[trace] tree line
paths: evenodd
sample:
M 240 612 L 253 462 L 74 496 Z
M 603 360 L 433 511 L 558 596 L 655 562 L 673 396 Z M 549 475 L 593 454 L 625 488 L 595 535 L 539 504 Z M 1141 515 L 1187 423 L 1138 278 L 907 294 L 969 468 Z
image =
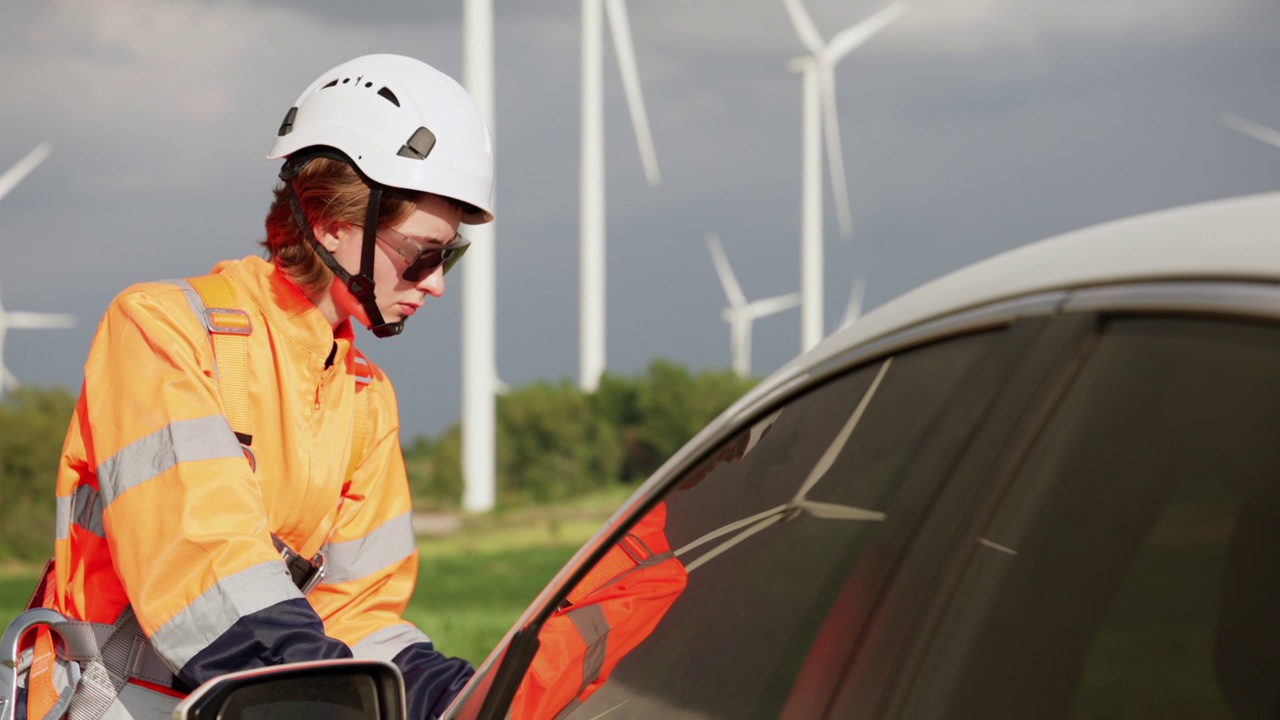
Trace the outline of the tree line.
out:
M 500 508 L 561 500 L 611 484 L 641 482 L 706 424 L 754 384 L 726 370 L 693 372 L 670 361 L 654 360 L 644 372 L 631 376 L 604 374 L 595 393 L 583 393 L 567 382 L 542 382 L 509 391 L 496 399 L 496 461 L 497 503 Z M 54 478 L 64 437 L 76 400 L 66 389 L 26 386 L 7 394 L 0 403 L 0 559 L 41 560 L 51 556 L 54 527 Z M 454 510 L 460 507 L 463 487 L 460 426 L 455 423 L 436 437 L 418 436 L 404 443 L 404 458 L 416 510 Z

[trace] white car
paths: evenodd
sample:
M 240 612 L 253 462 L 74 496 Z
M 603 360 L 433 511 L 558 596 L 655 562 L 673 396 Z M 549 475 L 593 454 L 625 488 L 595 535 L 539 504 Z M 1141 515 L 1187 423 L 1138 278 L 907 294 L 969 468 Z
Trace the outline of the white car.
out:
M 453 718 L 909 718 L 1274 718 L 1280 716 L 1280 194 L 1204 204 L 1127 219 L 1029 245 L 941 278 L 879 308 L 783 367 L 709 425 L 651 477 L 545 589 L 446 714 Z

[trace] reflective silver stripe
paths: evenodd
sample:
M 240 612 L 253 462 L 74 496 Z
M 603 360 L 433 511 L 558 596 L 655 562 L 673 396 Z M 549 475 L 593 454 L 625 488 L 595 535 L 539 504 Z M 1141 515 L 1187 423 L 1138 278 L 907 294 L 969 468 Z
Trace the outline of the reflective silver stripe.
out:
M 324 584 L 335 584 L 360 579 L 392 566 L 410 556 L 416 548 L 410 513 L 406 512 L 387 521 L 361 538 L 337 543 L 328 543 L 321 548 L 327 562 Z
M 156 631 L 151 638 L 152 645 L 171 667 L 180 668 L 242 618 L 278 603 L 303 597 L 291 580 L 284 564 L 278 558 L 253 566 L 220 580 Z
M 99 495 L 96 489 L 87 485 L 79 485 L 70 497 L 56 497 L 55 539 L 64 540 L 69 537 L 70 527 L 73 523 L 99 537 L 106 538 L 102 522 L 102 508 Z
M 375 631 L 351 647 L 355 659 L 368 659 L 383 660 L 389 662 L 404 649 L 416 643 L 431 642 L 429 637 L 416 627 L 406 623 L 402 623 Z
M 213 364 L 214 378 L 218 377 L 217 353 L 212 348 L 212 337 L 206 307 L 200 294 L 190 282 L 184 279 L 175 281 L 168 281 L 181 288 L 190 309 L 207 334 L 210 334 L 211 353 Z
M 572 609 L 566 615 L 574 624 L 587 647 L 583 665 L 583 678 L 579 693 L 599 676 L 604 664 L 607 645 L 607 638 L 610 628 L 601 607 L 593 604 Z
M 218 414 L 195 419 L 176 421 L 128 445 L 100 464 L 97 471 L 103 508 L 109 506 L 119 495 L 183 462 L 222 458 L 243 458 L 243 452 L 224 416 Z
M 181 280 L 170 280 L 165 282 L 171 283 L 179 287 L 183 292 L 189 307 L 206 331 L 209 332 L 208 319 L 206 313 L 206 308 L 202 298 L 194 287 L 186 279 Z

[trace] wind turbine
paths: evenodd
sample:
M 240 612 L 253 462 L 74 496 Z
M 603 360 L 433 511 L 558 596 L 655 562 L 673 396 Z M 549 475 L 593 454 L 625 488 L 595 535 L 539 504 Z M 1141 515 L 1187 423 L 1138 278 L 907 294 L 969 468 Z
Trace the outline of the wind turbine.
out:
M 722 311 L 722 317 L 730 326 L 730 332 L 734 371 L 740 377 L 748 377 L 750 373 L 752 323 L 757 319 L 794 307 L 800 302 L 799 293 L 795 292 L 780 296 L 748 302 L 730 266 L 718 237 L 713 233 L 708 233 L 707 242 L 718 275 L 730 305 Z
M 1224 113 L 1222 117 L 1223 122 L 1233 129 L 1276 147 L 1280 147 L 1280 131 L 1271 128 L 1229 113 Z
M 605 366 L 605 208 L 603 57 L 603 19 L 608 21 L 625 94 L 647 181 L 653 187 L 659 183 L 659 172 L 641 92 L 627 13 L 624 0 L 582 0 L 581 139 L 580 178 L 580 342 L 579 385 L 585 391 L 594 391 Z
M 868 18 L 836 34 L 829 43 L 824 42 L 813 21 L 799 0 L 782 0 L 796 32 L 810 54 L 791 60 L 789 68 L 803 73 L 803 138 L 801 263 L 802 309 L 802 350 L 808 350 L 823 338 L 823 214 L 821 158 L 822 136 L 825 132 L 827 159 L 841 232 L 847 238 L 852 236 L 852 219 L 844 170 L 835 94 L 834 69 L 837 62 L 900 17 L 908 9 L 904 2 L 895 2 Z
M 11 311 L 6 311 L 0 304 L 0 395 L 6 389 L 12 390 L 19 386 L 18 380 L 3 362 L 4 341 L 8 330 L 13 329 L 33 329 L 66 328 L 74 326 L 75 320 L 73 315 Z
M 17 379 L 3 362 L 4 342 L 8 329 L 36 329 L 73 327 L 75 320 L 73 315 L 24 312 L 6 312 L 0 303 L 0 396 L 6 388 L 11 389 L 19 386 Z M 48 142 L 42 142 L 0 177 L 0 200 L 4 197 L 47 157 L 53 150 Z

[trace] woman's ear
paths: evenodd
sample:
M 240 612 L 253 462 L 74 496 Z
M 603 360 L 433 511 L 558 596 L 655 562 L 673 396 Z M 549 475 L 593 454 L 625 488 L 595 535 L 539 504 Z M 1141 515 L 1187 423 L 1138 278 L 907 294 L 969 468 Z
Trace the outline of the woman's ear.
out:
M 341 242 L 341 237 L 344 230 L 351 227 L 345 223 L 334 222 L 326 226 L 314 226 L 313 231 L 317 240 L 325 249 L 331 253 L 336 252 Z

